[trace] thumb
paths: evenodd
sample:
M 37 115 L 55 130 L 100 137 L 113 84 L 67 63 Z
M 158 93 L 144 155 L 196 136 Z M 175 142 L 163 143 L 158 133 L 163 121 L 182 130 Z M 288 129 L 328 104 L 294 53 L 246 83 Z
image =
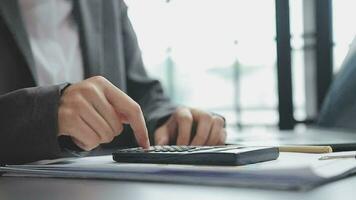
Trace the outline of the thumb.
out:
M 170 140 L 170 136 L 168 126 L 167 124 L 166 124 L 162 126 L 157 129 L 154 134 L 155 141 L 155 145 L 168 145 Z

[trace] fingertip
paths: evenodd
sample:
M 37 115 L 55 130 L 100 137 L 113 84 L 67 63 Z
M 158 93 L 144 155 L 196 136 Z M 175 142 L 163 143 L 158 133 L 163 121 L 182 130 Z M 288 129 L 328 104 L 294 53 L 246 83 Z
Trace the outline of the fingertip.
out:
M 147 140 L 145 146 L 146 149 L 149 149 L 150 147 L 150 142 L 151 141 Z
M 150 142 L 148 138 L 148 135 L 144 134 L 146 135 L 139 141 L 138 141 L 140 146 L 145 149 L 148 149 L 150 146 Z

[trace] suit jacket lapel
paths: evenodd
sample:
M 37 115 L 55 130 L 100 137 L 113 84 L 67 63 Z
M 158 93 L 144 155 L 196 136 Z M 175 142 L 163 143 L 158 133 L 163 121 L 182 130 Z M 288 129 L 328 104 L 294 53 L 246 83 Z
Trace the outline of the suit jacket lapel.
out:
M 25 28 L 21 15 L 18 4 L 18 0 L 0 0 L 0 12 L 2 13 L 4 20 L 12 33 L 17 44 L 25 59 L 29 66 L 35 81 L 37 81 L 37 75 L 35 69 L 35 65 L 34 60 L 29 41 Z
M 102 2 L 94 0 L 74 0 L 74 15 L 78 24 L 79 32 L 81 40 L 81 46 L 84 64 L 85 74 L 86 78 L 93 75 L 101 74 L 101 68 L 103 64 L 102 34 Z
M 101 68 L 103 64 L 102 27 L 102 2 L 94 0 L 73 0 L 74 6 L 74 16 L 78 25 L 82 51 L 85 75 L 87 77 L 101 73 Z M 0 0 L 0 13 L 2 13 L 4 19 L 13 35 L 16 42 L 25 59 L 28 64 L 34 78 L 37 82 L 37 77 L 34 59 L 29 40 L 21 15 L 17 0 Z

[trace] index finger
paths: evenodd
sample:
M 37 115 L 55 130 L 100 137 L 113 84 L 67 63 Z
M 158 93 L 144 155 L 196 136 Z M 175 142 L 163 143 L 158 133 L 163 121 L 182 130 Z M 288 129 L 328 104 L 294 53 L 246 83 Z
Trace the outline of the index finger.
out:
M 142 111 L 139 105 L 127 95 L 113 85 L 110 84 L 109 88 L 106 89 L 104 93 L 110 104 L 112 104 L 117 113 L 124 115 L 133 130 L 136 140 L 139 145 L 144 148 L 149 148 L 150 144 L 146 125 Z

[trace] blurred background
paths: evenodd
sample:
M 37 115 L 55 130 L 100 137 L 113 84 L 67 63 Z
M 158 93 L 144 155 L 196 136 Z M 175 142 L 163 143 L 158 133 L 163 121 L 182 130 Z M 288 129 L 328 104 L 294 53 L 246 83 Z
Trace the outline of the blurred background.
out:
M 356 32 L 356 26 L 352 25 L 356 17 L 356 1 L 352 0 L 191 0 L 125 0 L 129 7 L 129 16 L 136 31 L 144 62 L 150 75 L 162 81 L 167 94 L 176 103 L 204 109 L 224 115 L 227 119 L 228 126 L 243 129 L 291 129 L 304 126 L 315 120 L 333 76 L 338 72 Z

